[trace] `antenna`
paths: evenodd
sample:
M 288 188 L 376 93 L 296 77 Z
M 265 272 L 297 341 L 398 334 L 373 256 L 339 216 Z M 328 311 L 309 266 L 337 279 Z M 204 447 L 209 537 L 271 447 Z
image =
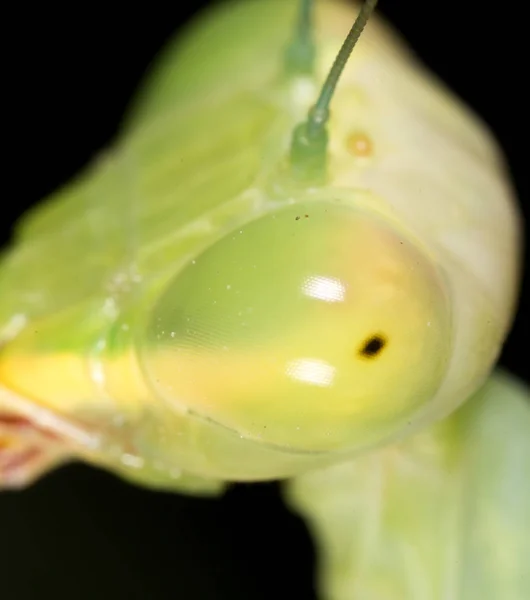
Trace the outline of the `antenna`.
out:
M 338 82 L 351 53 L 375 8 L 378 0 L 365 0 L 357 17 L 340 50 L 329 72 L 316 103 L 309 112 L 307 119 L 296 127 L 293 133 L 291 148 L 291 167 L 297 177 L 306 180 L 322 180 L 325 176 L 327 157 L 328 134 L 326 126 L 329 118 L 329 106 Z M 311 0 L 302 0 L 302 12 L 311 8 L 312 4 Z
M 287 47 L 285 57 L 285 68 L 288 74 L 297 75 L 308 75 L 313 74 L 316 50 L 313 36 L 314 28 L 313 24 L 314 0 L 300 0 L 300 5 L 297 24 L 294 36 L 289 46 Z

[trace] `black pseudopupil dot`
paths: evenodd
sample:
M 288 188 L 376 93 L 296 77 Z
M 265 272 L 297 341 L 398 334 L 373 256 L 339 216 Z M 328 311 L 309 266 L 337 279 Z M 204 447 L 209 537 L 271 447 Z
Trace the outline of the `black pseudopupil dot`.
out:
M 378 335 L 374 335 L 367 340 L 363 345 L 360 352 L 363 356 L 371 358 L 377 355 L 385 347 L 386 342 L 382 336 Z

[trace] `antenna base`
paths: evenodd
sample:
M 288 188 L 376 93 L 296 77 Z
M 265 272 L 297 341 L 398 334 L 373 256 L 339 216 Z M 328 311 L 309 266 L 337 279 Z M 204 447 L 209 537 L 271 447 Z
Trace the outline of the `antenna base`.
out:
M 291 171 L 294 177 L 300 181 L 315 183 L 320 183 L 326 180 L 327 162 L 328 134 L 325 127 L 317 128 L 311 127 L 311 121 L 305 121 L 296 126 L 293 132 L 290 155 Z

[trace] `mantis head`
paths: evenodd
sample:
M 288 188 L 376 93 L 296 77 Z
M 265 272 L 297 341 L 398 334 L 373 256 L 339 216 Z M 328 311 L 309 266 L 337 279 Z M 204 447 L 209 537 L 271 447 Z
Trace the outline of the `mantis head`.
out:
M 208 247 L 191 255 L 154 299 L 140 300 L 142 312 L 127 343 L 90 363 L 96 366 L 88 374 L 86 357 L 78 351 L 61 358 L 61 383 L 71 376 L 76 383 L 60 393 L 54 388 L 47 393 L 61 419 L 72 414 L 72 389 L 89 407 L 81 414 L 82 430 L 92 428 L 105 443 L 92 453 L 84 450 L 93 442 L 62 430 L 60 440 L 39 437 L 37 446 L 50 449 L 46 456 L 53 462 L 65 453 L 64 436 L 73 441 L 67 453 L 112 466 L 121 461 L 118 469 L 145 478 L 137 464 L 159 462 L 210 477 L 251 479 L 294 474 L 299 468 L 341 453 L 357 452 L 400 436 L 421 419 L 442 383 L 453 351 L 451 301 L 437 264 L 400 224 L 331 189 L 327 177 L 327 123 L 330 101 L 340 73 L 376 2 L 368 0 L 362 8 L 307 119 L 294 128 L 288 159 L 291 192 L 266 210 L 243 215 L 237 227 L 220 233 Z M 15 360 L 2 362 L 12 385 L 22 396 L 44 396 L 43 386 L 34 374 L 29 391 L 17 382 L 28 379 L 24 361 L 18 360 L 44 334 L 45 326 L 28 328 L 9 349 Z M 314 54 L 307 16 L 310 2 L 302 2 L 301 26 L 287 55 L 286 69 L 296 77 L 309 75 Z M 50 332 L 79 330 L 79 313 L 58 314 Z M 83 311 L 82 316 L 90 325 L 87 336 L 109 330 L 97 305 L 94 325 Z M 113 425 L 127 403 L 126 426 Z M 112 393 L 110 380 L 118 381 L 123 403 Z M 42 382 L 51 379 L 44 365 Z

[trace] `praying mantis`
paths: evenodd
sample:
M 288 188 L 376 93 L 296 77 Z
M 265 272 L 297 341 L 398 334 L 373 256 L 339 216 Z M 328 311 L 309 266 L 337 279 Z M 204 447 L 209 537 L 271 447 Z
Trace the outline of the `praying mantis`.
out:
M 491 374 L 515 310 L 520 256 L 519 216 L 498 150 L 485 128 L 426 72 L 387 26 L 373 18 L 365 29 L 337 82 L 323 83 L 357 10 L 334 2 L 301 3 L 264 1 L 235 3 L 205 17 L 176 48 L 170 47 L 144 88 L 113 150 L 21 222 L 0 267 L 2 350 L 0 357 L 1 458 L 0 485 L 23 488 L 50 469 L 76 458 L 101 466 L 142 485 L 194 494 L 220 494 L 227 482 L 286 479 L 286 500 L 306 518 L 321 550 L 321 593 L 323 598 L 525 598 L 530 587 L 525 561 L 528 552 L 529 472 L 530 461 L 528 391 L 506 373 Z M 492 546 L 504 548 L 504 561 L 493 555 Z M 315 104 L 322 88 L 329 103 Z

